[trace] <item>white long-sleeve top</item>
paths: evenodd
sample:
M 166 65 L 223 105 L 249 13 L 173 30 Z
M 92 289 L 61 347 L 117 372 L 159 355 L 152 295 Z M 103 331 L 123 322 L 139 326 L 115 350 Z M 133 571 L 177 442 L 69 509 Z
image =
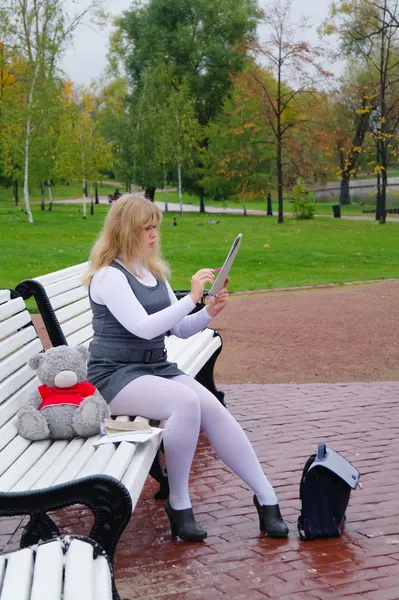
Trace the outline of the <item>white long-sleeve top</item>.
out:
M 189 294 L 178 301 L 169 283 L 165 281 L 171 303 L 169 307 L 150 315 L 146 311 L 139 301 L 131 288 L 125 275 L 116 268 L 109 266 L 101 269 L 94 275 L 90 287 L 90 293 L 92 300 L 98 304 L 106 306 L 123 327 L 134 335 L 143 339 L 150 340 L 169 331 L 178 338 L 188 338 L 208 326 L 212 319 L 206 308 L 193 314 L 189 315 L 196 305 Z M 148 287 L 153 287 L 157 286 L 157 280 L 151 272 L 144 268 L 135 266 L 135 270 L 139 276 L 135 276 L 138 281 Z M 117 261 L 128 270 L 124 263 Z

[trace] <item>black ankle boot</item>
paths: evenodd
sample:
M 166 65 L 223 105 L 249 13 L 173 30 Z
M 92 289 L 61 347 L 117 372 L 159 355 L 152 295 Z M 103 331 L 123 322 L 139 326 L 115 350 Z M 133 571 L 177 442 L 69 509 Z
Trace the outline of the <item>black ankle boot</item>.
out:
M 260 505 L 255 494 L 253 500 L 258 512 L 259 517 L 260 529 L 262 532 L 273 538 L 285 538 L 288 536 L 289 530 L 281 515 L 279 505 Z
M 189 542 L 196 542 L 203 541 L 207 536 L 207 532 L 198 526 L 195 520 L 192 508 L 180 510 L 176 510 L 171 507 L 168 499 L 164 507 L 170 522 L 172 537 L 179 537 L 182 541 Z

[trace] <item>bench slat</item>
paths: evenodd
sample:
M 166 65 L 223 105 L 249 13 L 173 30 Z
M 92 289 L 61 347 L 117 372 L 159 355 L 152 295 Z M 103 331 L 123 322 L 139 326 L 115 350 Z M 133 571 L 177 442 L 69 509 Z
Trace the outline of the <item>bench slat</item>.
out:
M 2 341 L 0 345 L 0 359 L 4 358 L 25 344 L 31 341 L 37 337 L 36 331 L 33 326 L 25 328 Z
M 89 299 L 87 296 L 81 300 L 75 302 L 66 306 L 55 311 L 55 314 L 60 324 L 64 323 L 70 319 L 83 313 L 89 310 L 91 316 L 90 303 Z
M 31 322 L 31 318 L 28 312 L 26 310 L 17 314 L 12 317 L 5 320 L 0 323 L 0 339 L 2 339 L 14 332 L 18 331 L 18 330 L 26 325 Z
M 99 439 L 101 437 L 99 435 L 88 438 L 76 454 L 74 458 L 61 474 L 57 478 L 53 484 L 58 484 L 68 482 L 66 481 L 74 480 L 79 472 L 94 453 L 95 449 L 93 446 L 93 442 Z
M 212 341 L 207 347 L 203 349 L 202 353 L 192 360 L 191 365 L 183 365 L 185 373 L 190 376 L 195 377 L 201 369 L 212 356 L 217 349 L 220 348 L 221 344 L 220 338 L 215 337 Z
M 63 546 L 61 539 L 57 539 L 48 543 L 39 545 L 36 552 L 35 568 L 32 586 L 32 593 L 31 600 L 61 600 L 64 563 Z
M 75 438 L 69 442 L 65 449 L 59 454 L 52 464 L 35 483 L 32 487 L 32 490 L 50 487 L 61 474 L 67 466 L 72 460 L 83 445 L 86 440 L 83 438 Z
M 0 289 L 0 304 L 4 303 L 9 301 L 11 296 L 10 291 L 9 289 Z
M 93 583 L 94 587 L 92 596 L 94 600 L 112 600 L 112 585 L 111 581 L 109 565 L 107 560 L 104 556 L 100 556 L 94 561 L 93 568 Z
M 10 491 L 15 492 L 30 490 L 39 478 L 44 474 L 54 461 L 61 453 L 65 449 L 68 444 L 68 440 L 58 440 L 53 442 L 48 449 L 25 475 L 20 479 L 18 481 Z
M 108 463 L 106 467 L 102 472 L 105 475 L 109 475 L 114 477 L 119 480 L 121 480 L 135 454 L 137 450 L 137 444 L 129 442 L 121 442 L 118 446 L 110 461 Z
M 1 600 L 30 600 L 30 594 L 34 562 L 33 549 L 27 548 L 7 555 L 7 564 L 3 586 L 1 593 Z
M 66 338 L 69 346 L 75 346 L 79 345 L 83 342 L 91 341 L 93 334 L 93 330 L 91 324 L 83 329 L 77 332 Z
M 0 455 L 0 475 L 3 475 L 7 470 L 25 451 L 29 446 L 31 442 L 18 435 L 16 435 L 12 440 L 2 451 Z
M 79 473 L 79 478 L 88 476 L 93 475 L 97 473 L 102 473 L 115 453 L 116 449 L 116 444 L 110 444 L 112 443 L 95 447 L 95 451 Z
M 44 275 L 33 278 L 41 283 L 45 287 L 51 284 L 69 277 L 72 277 L 78 274 L 82 274 L 87 270 L 88 266 L 88 261 L 54 272 Z
M 0 384 L 0 404 L 13 394 L 23 385 L 32 379 L 36 376 L 33 370 L 27 365 L 14 373 Z
M 92 546 L 80 540 L 73 539 L 66 556 L 65 573 L 64 600 L 94 600 L 93 591 L 93 550 Z
M 132 510 L 133 512 L 145 481 L 162 439 L 162 432 L 144 443 L 139 444 L 135 454 L 134 459 L 130 464 L 125 474 L 122 479 L 122 483 L 126 486 L 131 496 L 132 502 Z
M 17 351 L 7 358 L 0 362 L 0 380 L 4 379 L 12 373 L 18 370 L 21 366 L 25 365 L 32 356 L 41 352 L 43 348 L 40 340 L 36 338 Z
M 83 286 L 78 287 L 80 288 L 76 288 L 59 296 L 54 296 L 56 297 L 50 299 L 50 302 L 54 310 L 58 309 L 64 306 L 73 302 L 81 299 L 87 296 L 87 289 Z
M 38 441 L 30 445 L 29 447 L 12 465 L 0 478 L 0 491 L 9 492 L 18 481 L 27 473 L 46 451 L 51 444 L 51 440 L 41 440 L 43 441 Z
M 9 442 L 17 435 L 16 420 L 16 416 L 11 419 L 4 425 L 0 429 L 0 450 L 6 447 Z M 0 460 L 1 463 L 1 457 Z
M 27 397 L 33 390 L 37 389 L 37 379 L 35 378 L 24 386 L 6 401 L 0 405 L 0 425 L 2 425 L 8 421 L 12 417 L 16 414 L 21 405 L 23 404 Z
M 4 556 L 0 556 L 0 590 L 2 589 L 5 572 L 6 561 L 6 557 L 3 555 Z M 1 593 L 0 596 L 1 598 Z
M 173 358 L 177 363 L 179 367 L 183 370 L 183 365 L 190 364 L 194 357 L 198 355 L 206 345 L 210 343 L 212 339 L 213 332 L 210 330 L 206 330 L 202 336 L 197 337 L 191 341 L 191 344 L 185 348 L 184 352 L 179 351 L 179 355 Z
M 87 311 L 63 323 L 62 329 L 65 336 L 66 337 L 70 336 L 73 333 L 87 326 L 91 326 L 92 320 L 92 315 L 91 311 Z
M 56 296 L 61 296 L 62 294 L 71 290 L 82 286 L 82 273 L 74 276 L 63 279 L 51 284 L 46 285 L 46 292 L 49 298 L 53 298 Z
M 0 304 L 0 321 L 7 319 L 20 312 L 26 309 L 25 304 L 23 298 L 19 297 Z

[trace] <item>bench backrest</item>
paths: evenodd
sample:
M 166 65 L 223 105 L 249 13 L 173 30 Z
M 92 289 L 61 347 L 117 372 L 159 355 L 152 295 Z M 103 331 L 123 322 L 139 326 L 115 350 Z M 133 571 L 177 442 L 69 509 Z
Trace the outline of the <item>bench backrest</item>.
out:
M 23 289 L 24 284 L 40 284 L 39 296 L 45 296 L 46 307 L 49 301 L 54 315 L 48 316 L 48 310 L 44 309 L 42 315 L 48 331 L 51 327 L 54 331 L 53 335 L 49 332 L 53 345 L 59 345 L 66 342 L 69 346 L 83 345 L 87 347 L 93 337 L 92 320 L 92 314 L 87 289 L 82 283 L 82 277 L 88 267 L 88 263 L 87 262 L 36 278 L 28 282 L 22 282 L 17 286 L 17 290 Z M 220 352 L 221 344 L 221 338 L 213 329 L 207 328 L 205 330 L 185 339 L 179 339 L 172 335 L 166 337 L 165 343 L 169 361 L 177 363 L 179 368 L 188 375 L 202 377 L 200 372 L 211 358 L 216 356 L 215 352 Z M 215 392 L 219 393 L 214 386 L 210 370 L 208 374 L 209 384 Z M 178 297 L 188 292 L 179 291 L 175 292 Z M 202 308 L 201 304 L 196 308 Z
M 28 394 L 37 387 L 38 380 L 34 371 L 26 364 L 30 358 L 44 349 L 34 327 L 23 299 L 19 297 L 12 298 L 9 290 L 2 290 L 0 292 L 0 450 L 10 443 L 17 434 L 15 423 L 15 416 L 21 404 L 25 401 Z M 15 445 L 26 442 L 18 438 Z M 16 456 L 21 452 L 15 447 Z M 0 471 L 5 469 L 2 463 Z M 13 447 L 11 443 L 10 448 L 13 453 Z
M 86 262 L 74 266 L 39 277 L 35 278 L 44 288 L 50 301 L 51 305 L 60 324 L 68 345 L 73 346 L 82 344 L 87 346 L 93 335 L 92 324 L 92 314 L 89 301 L 87 289 L 82 283 L 82 277 L 88 267 L 88 263 Z

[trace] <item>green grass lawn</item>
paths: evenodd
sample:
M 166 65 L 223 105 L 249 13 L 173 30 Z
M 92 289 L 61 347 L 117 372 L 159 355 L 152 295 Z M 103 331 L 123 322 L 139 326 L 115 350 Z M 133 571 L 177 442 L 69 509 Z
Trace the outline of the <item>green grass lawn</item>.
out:
M 360 216 L 364 214 L 362 209 L 375 209 L 375 204 L 368 204 L 366 199 L 366 203 L 362 206 L 356 203 L 346 206 L 341 206 L 341 214 L 349 216 Z M 226 208 L 234 208 L 243 209 L 242 203 L 233 200 L 217 202 L 209 199 L 204 204 L 210 206 L 220 206 Z M 333 202 L 318 202 L 316 206 L 316 214 L 321 215 L 333 215 L 332 205 L 340 202 L 338 200 Z M 260 200 L 248 200 L 246 204 L 247 209 L 260 210 L 266 213 L 267 206 L 266 201 Z M 183 203 L 199 207 L 199 201 L 198 197 L 183 193 Z M 387 208 L 399 206 L 399 196 L 387 197 Z M 168 197 L 168 202 L 178 204 L 178 192 L 169 192 Z M 284 213 L 292 213 L 292 205 L 289 200 L 284 200 Z M 155 197 L 156 201 L 164 202 L 164 195 L 162 191 L 157 191 Z M 272 200 L 273 212 L 277 215 L 278 207 L 277 200 Z
M 230 290 L 234 291 L 384 278 L 399 277 L 399 263 L 397 249 L 399 245 L 399 223 L 387 223 L 384 227 L 372 221 L 347 221 L 335 219 L 316 219 L 312 221 L 297 221 L 288 217 L 284 225 L 278 225 L 275 218 L 218 215 L 219 225 L 208 224 L 209 215 L 188 214 L 183 217 L 169 212 L 164 219 L 162 230 L 164 255 L 173 267 L 172 284 L 175 288 L 187 289 L 192 274 L 202 267 L 220 267 L 237 232 L 243 232 L 243 242 L 232 272 Z M 22 279 L 40 275 L 85 261 L 108 209 L 107 205 L 96 206 L 95 215 L 82 220 L 81 205 L 56 205 L 52 213 L 42 212 L 38 206 L 33 207 L 34 225 L 28 224 L 24 213 L 17 209 L 0 209 L 0 234 L 2 259 L 0 267 L 0 287 L 13 287 Z M 172 226 L 173 216 L 177 217 L 177 227 Z
M 73 182 L 69 185 L 61 184 L 54 185 L 52 189 L 53 199 L 56 200 L 82 198 L 82 184 L 77 182 Z M 0 187 L 0 207 L 12 207 L 14 204 L 13 188 L 6 189 Z M 98 184 L 98 192 L 100 196 L 107 196 L 115 191 L 115 185 L 104 185 Z M 30 194 L 30 200 L 33 202 L 41 202 L 41 191 L 39 187 L 32 187 Z M 19 202 L 22 207 L 23 204 L 23 188 L 19 187 Z M 48 202 L 48 192 L 46 187 L 45 195 L 46 203 Z

